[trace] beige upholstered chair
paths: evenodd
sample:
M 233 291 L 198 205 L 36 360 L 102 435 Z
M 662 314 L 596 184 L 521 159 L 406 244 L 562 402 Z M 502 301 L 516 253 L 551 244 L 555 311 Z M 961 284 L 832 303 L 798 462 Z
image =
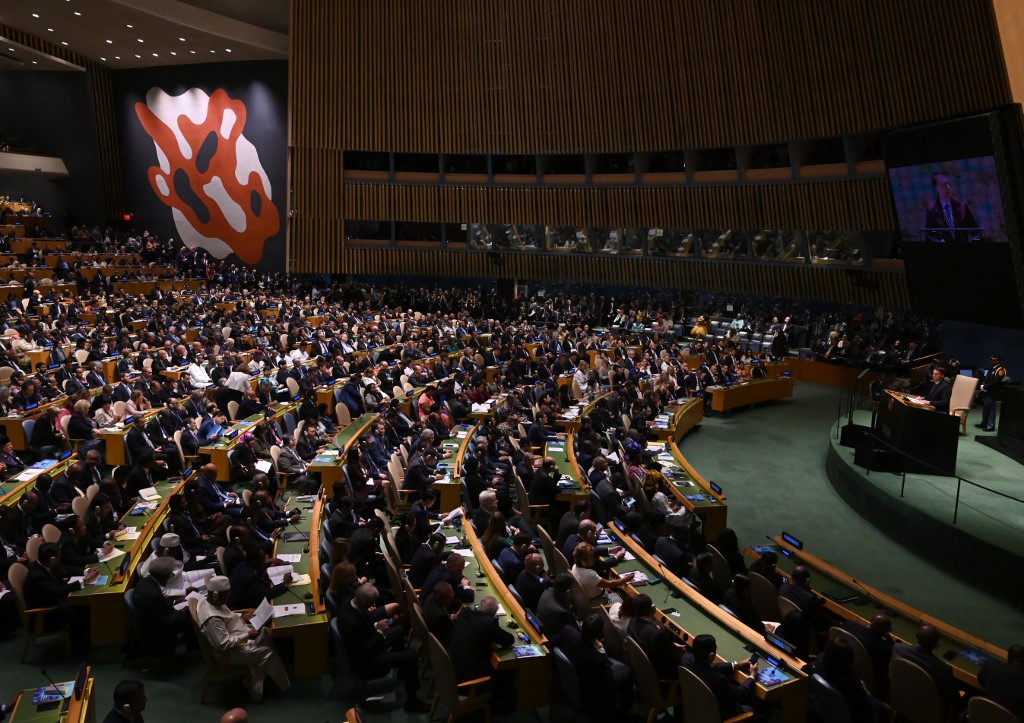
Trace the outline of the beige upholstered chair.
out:
M 967 435 L 967 419 L 979 381 L 977 378 L 959 375 L 954 379 L 950 401 L 949 414 L 960 417 L 963 437 Z
M 898 717 L 916 723 L 943 723 L 944 719 L 939 690 L 933 679 L 923 668 L 908 660 L 894 657 L 890 662 L 890 702 Z

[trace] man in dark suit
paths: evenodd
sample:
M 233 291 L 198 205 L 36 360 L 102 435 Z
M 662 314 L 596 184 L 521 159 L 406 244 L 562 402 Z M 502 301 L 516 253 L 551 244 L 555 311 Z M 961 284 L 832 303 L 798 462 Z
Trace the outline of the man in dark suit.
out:
M 451 551 L 443 563 L 431 571 L 428 575 L 421 590 L 420 599 L 421 604 L 425 604 L 435 585 L 441 582 L 446 582 L 452 586 L 456 599 L 465 604 L 472 604 L 475 597 L 475 591 L 472 585 L 462 574 L 465 567 L 465 558 L 455 551 Z
M 570 609 L 571 601 L 570 591 L 573 579 L 571 573 L 560 573 L 554 577 L 553 586 L 547 589 L 541 594 L 536 608 L 537 616 L 543 628 L 544 635 L 556 645 L 563 630 L 566 626 L 578 629 L 578 623 L 576 617 Z
M 634 597 L 634 615 L 627 628 L 628 635 L 633 638 L 648 657 L 659 679 L 674 680 L 679 676 L 677 671 L 684 646 L 675 642 L 671 634 L 654 619 L 655 608 L 649 596 L 641 594 Z
M 886 614 L 879 614 L 873 618 L 868 626 L 849 620 L 842 622 L 842 628 L 854 635 L 864 646 L 870 658 L 875 675 L 875 680 L 881 691 L 887 690 L 889 673 L 888 669 L 894 645 L 894 641 L 891 635 L 892 622 Z
M 176 570 L 176 562 L 171 556 L 155 558 L 148 568 L 148 575 L 140 576 L 134 590 L 134 606 L 140 634 L 139 642 L 142 649 L 154 657 L 170 655 L 174 653 L 180 635 L 191 636 L 192 626 L 188 609 L 175 610 L 171 603 L 164 595 L 164 588 Z
M 810 624 L 818 636 L 823 639 L 832 625 L 839 624 L 839 620 L 834 620 L 827 611 L 823 599 L 812 591 L 810 572 L 804 565 L 797 565 L 793 570 L 789 582 L 783 584 L 779 590 L 779 595 L 790 600 L 798 606 L 803 616 Z
M 245 560 L 236 565 L 230 574 L 231 591 L 227 606 L 233 609 L 255 609 L 265 600 L 271 600 L 284 593 L 292 578 L 290 573 L 284 575 L 281 583 L 274 585 L 267 576 L 267 554 L 264 548 L 256 544 L 247 548 Z
M 419 688 L 418 659 L 415 652 L 404 648 L 405 634 L 401 627 L 389 625 L 387 619 L 372 623 L 369 611 L 377 605 L 379 594 L 374 585 L 364 584 L 358 588 L 349 604 L 342 606 L 338 613 L 344 644 L 352 669 L 367 678 L 384 677 L 390 669 L 397 669 L 406 691 L 405 711 L 421 713 L 430 711 L 430 706 L 416 697 Z
M 943 243 L 957 241 L 963 242 L 978 240 L 981 236 L 981 232 L 977 230 L 978 223 L 968 205 L 953 198 L 953 188 L 948 174 L 937 172 L 932 175 L 932 183 L 936 193 L 936 199 L 926 209 L 925 227 L 930 230 L 925 232 L 925 238 L 929 241 Z M 966 229 L 961 232 L 955 229 Z
M 494 676 L 495 697 L 499 699 L 506 698 L 514 680 L 514 674 L 510 672 L 502 675 L 493 671 L 490 661 L 493 647 L 506 648 L 512 645 L 515 640 L 513 634 L 501 628 L 497 616 L 499 605 L 497 599 L 492 596 L 487 596 L 481 600 L 478 607 L 464 610 L 455 622 L 451 640 L 448 649 L 458 682 L 464 682 L 487 676 Z
M 756 667 L 751 665 L 749 661 L 716 663 L 717 643 L 713 635 L 702 634 L 695 637 L 691 649 L 691 653 L 684 656 L 683 665 L 700 678 L 714 694 L 722 721 L 750 710 L 748 706 L 756 700 L 755 679 Z M 734 677 L 736 671 L 748 672 L 751 676 L 742 684 L 736 683 Z
M 945 376 L 944 372 L 941 368 L 937 367 L 932 370 L 932 381 L 927 394 L 927 399 L 937 412 L 948 413 L 952 389 L 952 384 Z
M 60 546 L 56 543 L 44 543 L 39 547 L 37 561 L 30 565 L 25 581 L 23 591 L 26 608 L 60 607 L 63 612 L 62 620 L 68 627 L 71 635 L 73 651 L 84 652 L 88 647 L 89 625 L 89 615 L 87 609 L 79 606 L 72 609 L 66 603 L 68 595 L 97 580 L 100 572 L 95 568 L 86 568 L 82 582 L 68 582 L 65 577 L 66 571 L 61 565 Z
M 893 657 L 907 660 L 916 664 L 925 670 L 933 680 L 938 688 L 943 705 L 949 707 L 957 698 L 957 690 L 950 665 L 936 656 L 933 651 L 938 644 L 940 639 L 939 632 L 934 626 L 926 624 L 918 628 L 916 644 L 911 645 L 904 643 L 896 644 L 893 649 Z
M 1014 645 L 1008 648 L 1007 663 L 990 659 L 983 664 L 978 675 L 984 695 L 1011 711 L 1020 720 L 1024 720 L 1024 645 Z
M 454 630 L 454 625 L 452 609 L 455 604 L 454 591 L 449 583 L 441 582 L 435 585 L 432 593 L 428 598 L 423 606 L 423 616 L 429 632 L 434 635 L 447 650 Z
M 556 461 L 548 456 L 544 460 L 540 469 L 536 471 L 530 483 L 528 494 L 530 505 L 549 505 L 545 512 L 549 520 L 558 519 L 557 515 L 565 511 L 560 508 L 556 510 L 558 490 L 557 482 L 560 477 Z
M 689 575 L 692 559 L 687 545 L 689 533 L 689 527 L 683 524 L 681 518 L 673 517 L 673 521 L 679 520 L 679 523 L 670 525 L 671 531 L 669 535 L 659 536 L 655 543 L 654 552 L 671 572 L 680 577 L 685 577 Z
M 111 397 L 113 401 L 121 401 L 126 402 L 130 399 L 133 388 L 128 382 L 128 375 L 124 374 L 121 379 L 121 380 L 113 389 L 111 393 Z
M 535 552 L 531 552 L 524 559 L 524 568 L 515 579 L 514 586 L 522 599 L 524 607 L 536 612 L 542 594 L 551 586 L 551 580 L 545 576 L 545 572 L 541 555 Z
M 446 536 L 440 533 L 435 533 L 429 538 L 428 542 L 419 546 L 413 555 L 411 564 L 407 574 L 409 581 L 413 583 L 414 587 L 421 588 L 432 570 L 440 565 L 441 560 L 440 555 L 446 545 Z

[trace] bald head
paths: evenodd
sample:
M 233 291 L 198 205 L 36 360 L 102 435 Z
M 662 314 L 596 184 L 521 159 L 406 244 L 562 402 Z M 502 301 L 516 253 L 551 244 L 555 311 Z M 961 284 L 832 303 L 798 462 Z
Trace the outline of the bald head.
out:
M 884 636 L 890 633 L 892 628 L 892 624 L 890 618 L 884 614 L 878 614 L 870 622 L 870 628 L 871 632 L 879 636 Z
M 250 721 L 246 710 L 242 708 L 234 708 L 224 713 L 220 719 L 220 723 L 247 723 Z
M 441 581 L 436 583 L 432 591 L 432 595 L 442 609 L 448 608 L 454 601 L 454 590 L 451 584 L 445 581 Z
M 465 566 L 465 558 L 460 554 L 452 552 L 445 561 L 445 567 L 448 572 L 454 575 L 461 574 Z
M 925 624 L 920 627 L 917 633 L 917 641 L 919 645 L 929 651 L 933 650 L 939 643 L 939 632 L 933 625 Z

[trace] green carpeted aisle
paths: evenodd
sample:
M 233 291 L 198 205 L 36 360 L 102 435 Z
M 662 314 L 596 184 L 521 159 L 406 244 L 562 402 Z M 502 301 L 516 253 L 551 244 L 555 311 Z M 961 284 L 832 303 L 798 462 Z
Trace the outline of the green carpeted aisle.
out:
M 899 547 L 846 504 L 832 488 L 825 474 L 825 452 L 843 392 L 837 388 L 797 381 L 793 398 L 764 406 L 705 419 L 701 429 L 681 442 L 681 451 L 700 473 L 724 487 L 729 500 L 729 520 L 744 547 L 785 530 L 802 539 L 810 552 L 868 584 L 901 599 L 930 614 L 1001 647 L 1024 642 L 1024 614 L 1004 602 L 978 592 L 958 581 L 955 570 L 943 571 Z M 976 444 L 970 438 L 960 444 Z

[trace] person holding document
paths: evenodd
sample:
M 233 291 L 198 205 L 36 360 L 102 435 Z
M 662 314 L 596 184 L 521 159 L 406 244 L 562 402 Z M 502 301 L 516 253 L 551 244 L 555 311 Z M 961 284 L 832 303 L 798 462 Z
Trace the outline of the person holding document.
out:
M 281 657 L 271 643 L 269 631 L 265 628 L 254 629 L 246 623 L 254 613 L 239 614 L 231 611 L 226 604 L 231 592 L 231 581 L 225 576 L 214 576 L 207 583 L 208 596 L 196 605 L 196 618 L 200 630 L 215 651 L 232 663 L 246 666 L 249 670 L 248 691 L 251 700 L 256 703 L 263 701 L 265 679 L 269 676 L 283 692 L 290 687 L 290 681 Z

